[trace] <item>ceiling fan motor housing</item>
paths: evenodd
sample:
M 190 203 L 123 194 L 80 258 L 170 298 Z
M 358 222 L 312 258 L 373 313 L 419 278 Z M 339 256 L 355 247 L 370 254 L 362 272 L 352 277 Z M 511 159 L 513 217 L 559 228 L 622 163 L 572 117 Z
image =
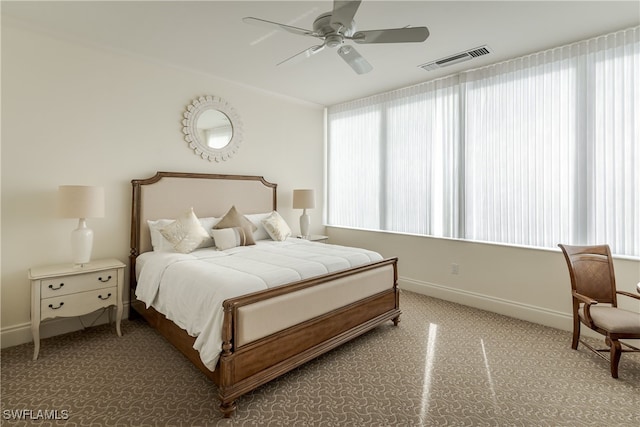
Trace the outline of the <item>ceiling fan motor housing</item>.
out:
M 355 31 L 355 21 L 352 20 L 348 25 L 343 24 L 342 28 L 335 29 L 330 25 L 332 16 L 332 12 L 327 12 L 317 17 L 313 24 L 314 32 L 318 34 L 323 37 L 327 37 L 327 41 L 330 36 L 333 35 L 350 37 Z M 327 43 L 328 46 L 332 47 L 336 47 L 338 45 L 331 45 Z

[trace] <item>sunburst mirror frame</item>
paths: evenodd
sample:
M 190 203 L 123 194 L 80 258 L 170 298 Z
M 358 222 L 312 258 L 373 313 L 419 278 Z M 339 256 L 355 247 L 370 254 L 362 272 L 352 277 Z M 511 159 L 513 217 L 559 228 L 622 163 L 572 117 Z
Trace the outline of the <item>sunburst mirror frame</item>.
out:
M 184 139 L 188 143 L 190 148 L 194 150 L 195 154 L 204 159 L 217 162 L 225 161 L 232 157 L 238 150 L 241 144 L 243 135 L 242 123 L 240 117 L 232 106 L 226 101 L 219 97 L 208 95 L 199 97 L 193 100 L 191 104 L 187 106 L 182 123 L 183 127 Z M 209 110 L 215 110 L 220 112 L 227 116 L 231 124 L 232 130 L 232 134 L 230 140 L 224 147 L 218 148 L 211 147 L 203 140 L 197 128 L 198 120 L 202 114 Z

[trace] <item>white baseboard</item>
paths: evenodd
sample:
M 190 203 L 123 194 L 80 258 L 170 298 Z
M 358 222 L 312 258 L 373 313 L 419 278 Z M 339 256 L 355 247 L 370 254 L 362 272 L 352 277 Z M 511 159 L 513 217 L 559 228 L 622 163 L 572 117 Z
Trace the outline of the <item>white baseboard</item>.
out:
M 567 331 L 572 331 L 572 313 L 565 313 L 481 294 L 417 280 L 406 277 L 400 277 L 398 281 L 400 288 L 409 291 L 493 312 L 515 318 Z M 41 323 L 40 330 L 41 339 L 76 331 L 89 326 L 93 326 L 108 323 L 108 313 L 99 311 L 82 317 L 50 319 Z M 0 329 L 0 340 L 1 348 L 11 347 L 33 341 L 30 323 L 25 323 Z M 582 334 L 597 337 L 602 337 L 586 328 L 582 328 Z M 129 303 L 124 303 L 124 309 L 123 318 L 128 318 L 129 308 Z
M 79 317 L 57 318 L 43 321 L 40 326 L 40 339 L 43 339 L 80 330 L 89 327 L 108 323 L 109 319 L 108 310 L 101 310 Z M 9 326 L 0 330 L 0 348 L 6 348 L 32 342 L 33 338 L 31 330 L 31 322 Z M 128 318 L 129 308 L 129 303 L 124 303 L 123 319 Z M 112 319 L 115 320 L 115 308 L 112 315 Z
M 521 303 L 445 286 L 404 277 L 400 277 L 398 281 L 400 288 L 414 292 L 496 313 L 523 320 L 567 331 L 572 331 L 572 314 L 560 312 L 541 307 Z

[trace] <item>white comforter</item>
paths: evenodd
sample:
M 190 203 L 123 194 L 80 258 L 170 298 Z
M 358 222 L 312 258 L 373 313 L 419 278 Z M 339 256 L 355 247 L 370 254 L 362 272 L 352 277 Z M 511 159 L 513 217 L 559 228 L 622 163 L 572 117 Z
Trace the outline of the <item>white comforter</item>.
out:
M 200 249 L 189 254 L 162 252 L 150 252 L 140 255 L 137 260 L 138 281 L 136 291 L 137 298 L 145 303 L 147 307 L 152 306 L 197 339 L 193 347 L 198 350 L 202 361 L 207 368 L 215 370 L 222 344 L 223 301 L 233 297 L 365 264 L 382 259 L 380 254 L 368 250 L 306 241 L 301 239 L 291 238 L 283 242 L 267 240 L 257 242 L 255 246 L 239 247 L 222 251 L 212 248 Z

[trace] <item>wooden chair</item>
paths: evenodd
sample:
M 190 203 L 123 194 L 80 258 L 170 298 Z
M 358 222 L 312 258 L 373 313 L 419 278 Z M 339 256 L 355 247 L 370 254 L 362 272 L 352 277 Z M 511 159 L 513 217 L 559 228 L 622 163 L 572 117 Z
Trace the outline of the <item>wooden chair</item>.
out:
M 573 333 L 572 348 L 577 349 L 579 342 L 604 359 L 610 361 L 611 376 L 618 379 L 618 366 L 622 352 L 640 352 L 638 348 L 619 341 L 621 339 L 640 339 L 640 313 L 617 308 L 617 294 L 640 300 L 640 296 L 626 292 L 616 290 L 613 262 L 609 245 L 589 246 L 572 246 L 559 244 L 567 263 L 571 279 L 573 310 Z M 605 343 L 610 347 L 606 349 L 597 349 L 580 339 L 580 323 L 584 323 L 591 329 L 605 336 Z M 600 352 L 610 352 L 609 359 Z

